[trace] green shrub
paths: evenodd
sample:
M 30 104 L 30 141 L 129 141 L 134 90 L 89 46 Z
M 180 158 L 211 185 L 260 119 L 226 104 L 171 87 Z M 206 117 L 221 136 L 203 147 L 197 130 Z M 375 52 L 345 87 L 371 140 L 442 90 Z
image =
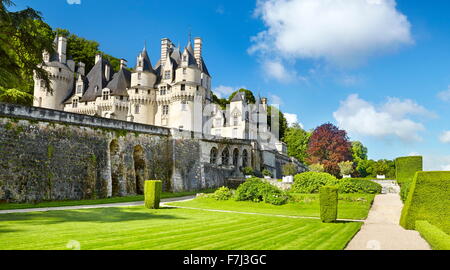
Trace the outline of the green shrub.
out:
M 158 180 L 148 180 L 146 181 L 145 182 L 144 188 L 145 200 L 145 207 L 151 209 L 159 209 L 161 190 L 162 192 L 162 182 Z
M 411 156 L 407 157 L 400 157 L 395 160 L 396 179 L 401 188 L 401 192 L 400 194 L 403 201 L 405 201 L 409 192 L 410 185 L 414 177 L 416 172 L 423 170 L 423 158 L 420 156 Z
M 336 185 L 338 182 L 337 178 L 327 173 L 313 172 L 306 172 L 298 174 L 294 177 L 294 183 L 291 189 L 292 192 L 301 193 L 318 193 L 320 187 L 325 186 L 329 186 Z
M 363 193 L 376 194 L 380 194 L 382 190 L 382 186 L 379 184 L 372 181 L 363 179 L 358 179 L 347 178 L 339 180 L 338 186 L 339 190 L 339 193 Z
M 244 175 L 254 175 L 254 171 L 253 168 L 249 167 L 244 167 L 242 171 Z
M 295 175 L 297 173 L 297 169 L 295 165 L 292 163 L 288 163 L 284 165 L 283 165 L 282 169 L 283 173 L 283 176 L 288 176 Z
M 324 186 L 320 188 L 320 217 L 322 221 L 322 222 L 327 223 L 335 222 L 337 220 L 338 200 L 338 191 L 337 187 L 333 186 Z
M 429 243 L 433 250 L 450 250 L 450 236 L 435 226 L 426 221 L 422 220 L 418 221 L 417 220 L 416 223 L 415 228 L 428 243 Z
M 229 200 L 233 195 L 233 191 L 227 187 L 221 187 L 215 191 L 212 195 L 211 197 L 217 200 Z
M 273 204 L 278 205 L 286 203 L 288 199 L 284 192 L 269 183 L 258 178 L 250 178 L 244 183 L 240 185 L 236 191 L 235 197 L 237 201 L 243 201 L 264 202 Z
M 324 172 L 325 170 L 324 165 L 317 163 L 315 164 L 309 165 L 309 167 L 308 167 L 311 172 Z
M 349 175 L 353 173 L 354 172 L 354 168 L 353 167 L 354 163 L 351 161 L 345 161 L 338 163 L 339 169 L 340 167 L 340 172 L 342 176 L 347 175 Z
M 272 177 L 272 172 L 266 169 L 265 168 L 262 172 L 263 176 L 267 176 Z
M 448 234 L 450 233 L 450 198 L 449 194 L 450 186 L 450 172 L 417 172 L 411 184 L 407 199 L 403 208 L 400 223 L 405 229 L 414 229 L 416 220 L 425 220 L 436 226 Z

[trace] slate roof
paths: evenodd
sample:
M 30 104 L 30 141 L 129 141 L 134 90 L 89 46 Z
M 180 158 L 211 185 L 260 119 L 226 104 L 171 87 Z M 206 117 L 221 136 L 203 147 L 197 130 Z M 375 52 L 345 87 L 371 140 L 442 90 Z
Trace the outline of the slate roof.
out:
M 237 93 L 233 98 L 231 101 L 231 102 L 244 101 L 245 101 L 245 94 L 242 92 L 237 92 Z
M 107 60 L 102 58 L 102 59 L 98 61 L 87 75 L 88 83 L 89 84 L 87 89 L 82 97 L 80 101 L 82 102 L 93 101 L 98 97 L 102 96 L 102 89 L 105 88 L 108 83 L 112 78 L 112 74 L 114 74 L 114 70 Z M 111 71 L 109 78 L 105 78 L 105 67 L 108 65 Z M 96 91 L 96 87 L 99 89 Z
M 105 86 L 111 90 L 111 95 L 114 96 L 118 95 L 121 96 L 128 96 L 127 89 L 128 88 L 130 87 L 131 83 L 131 72 L 126 69 L 122 68 L 118 72 L 114 74 L 113 79 L 107 84 L 109 85 Z

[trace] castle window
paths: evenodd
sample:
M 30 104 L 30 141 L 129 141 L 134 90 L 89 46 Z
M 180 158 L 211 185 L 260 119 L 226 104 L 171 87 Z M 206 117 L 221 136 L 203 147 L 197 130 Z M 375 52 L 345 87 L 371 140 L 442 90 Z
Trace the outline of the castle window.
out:
M 233 165 L 237 167 L 238 165 L 239 151 L 236 147 L 233 152 Z
M 166 86 L 162 86 L 160 90 L 160 95 L 165 95 L 166 93 Z
M 139 89 L 135 89 L 135 94 L 139 94 Z
M 183 111 L 187 111 L 187 106 L 188 102 L 186 101 L 182 101 L 181 104 L 181 110 Z
M 78 85 L 77 88 L 77 94 L 82 94 L 82 85 Z
M 61 70 L 63 69 L 59 68 L 59 72 L 63 71 Z
M 138 80 L 141 80 L 142 74 L 140 73 L 138 73 Z
M 136 105 L 135 106 L 135 114 L 139 114 L 140 109 L 140 105 L 138 104 Z
M 238 126 L 239 124 L 238 125 L 239 120 L 238 122 L 238 116 L 234 116 L 233 118 L 233 122 L 234 126 Z
M 78 106 L 78 99 L 73 99 L 72 102 L 72 106 L 73 108 L 77 108 Z
M 185 87 L 186 88 L 184 84 L 181 84 L 181 91 L 185 91 Z
M 163 105 L 162 110 L 163 108 L 162 113 L 164 115 L 168 115 L 169 113 L 169 105 Z
M 228 148 L 225 148 L 223 151 L 221 156 L 222 160 L 221 164 L 224 165 L 228 165 L 229 163 L 229 152 Z
M 197 84 L 196 89 L 198 92 L 199 90 L 199 86 Z
M 149 90 L 147 92 L 149 96 L 151 94 L 151 90 Z
M 120 100 L 123 100 L 124 97 L 122 96 L 120 96 Z
M 102 99 L 105 100 L 109 100 L 110 92 L 109 90 L 104 90 L 102 93 Z
M 217 155 L 218 151 L 217 148 L 213 147 L 210 152 L 210 163 L 212 164 L 216 164 L 217 159 Z
M 187 62 L 188 58 L 187 59 L 187 55 L 183 55 L 183 62 Z
M 165 71 L 164 75 L 164 79 L 171 79 L 171 71 Z

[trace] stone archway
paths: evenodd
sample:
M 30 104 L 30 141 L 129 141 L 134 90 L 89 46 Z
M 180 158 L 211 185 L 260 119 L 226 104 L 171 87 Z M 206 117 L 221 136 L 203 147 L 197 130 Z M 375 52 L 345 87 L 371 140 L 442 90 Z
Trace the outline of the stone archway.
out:
M 145 153 L 143 147 L 139 145 L 138 145 L 134 147 L 133 156 L 134 163 L 135 177 L 135 188 L 136 194 L 143 194 L 144 192 L 144 183 L 146 176 L 146 168 Z
M 111 194 L 113 197 L 122 195 L 121 194 L 120 189 L 120 182 L 122 167 L 123 166 L 121 161 L 119 144 L 117 140 L 113 139 L 110 144 L 110 150 L 111 172 L 111 176 L 112 192 Z

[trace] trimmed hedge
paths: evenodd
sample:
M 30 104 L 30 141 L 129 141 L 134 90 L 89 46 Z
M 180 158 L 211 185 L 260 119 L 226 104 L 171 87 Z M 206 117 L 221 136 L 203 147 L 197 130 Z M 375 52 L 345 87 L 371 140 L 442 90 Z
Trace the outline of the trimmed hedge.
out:
M 294 179 L 294 183 L 292 186 L 291 191 L 297 193 L 318 193 L 321 186 L 333 186 L 338 184 L 337 178 L 330 174 L 321 172 L 305 172 L 295 175 Z
M 425 240 L 429 243 L 433 250 L 450 250 L 450 236 L 435 226 L 431 224 L 427 221 L 422 220 L 418 220 L 415 225 L 416 229 Z
M 400 157 L 395 160 L 396 176 L 397 181 L 401 188 L 400 194 L 403 201 L 405 201 L 409 192 L 410 186 L 416 172 L 423 171 L 423 160 L 422 156 L 409 156 L 407 157 Z
M 439 171 L 437 172 L 417 172 L 413 180 L 407 199 L 403 208 L 400 223 L 405 229 L 414 229 L 416 220 L 425 220 L 436 226 L 448 234 L 450 233 L 450 198 L 449 194 L 450 188 L 450 172 Z
M 145 201 L 145 207 L 151 209 L 157 209 L 159 208 L 161 192 L 162 190 L 162 181 L 156 180 L 149 180 L 145 181 L 144 189 Z
M 338 202 L 338 188 L 334 186 L 325 186 L 320 188 L 320 217 L 322 221 L 322 222 L 327 223 L 335 222 L 337 220 Z
M 288 200 L 288 196 L 282 191 L 268 182 L 264 181 L 259 178 L 250 178 L 245 182 L 238 187 L 235 194 L 235 199 L 238 201 L 243 201 L 264 202 L 269 203 L 275 205 L 280 205 L 285 204 Z
M 344 178 L 339 181 L 338 187 L 339 189 L 339 193 L 361 193 L 376 194 L 380 194 L 382 190 L 382 186 L 379 184 L 369 180 L 361 179 Z

